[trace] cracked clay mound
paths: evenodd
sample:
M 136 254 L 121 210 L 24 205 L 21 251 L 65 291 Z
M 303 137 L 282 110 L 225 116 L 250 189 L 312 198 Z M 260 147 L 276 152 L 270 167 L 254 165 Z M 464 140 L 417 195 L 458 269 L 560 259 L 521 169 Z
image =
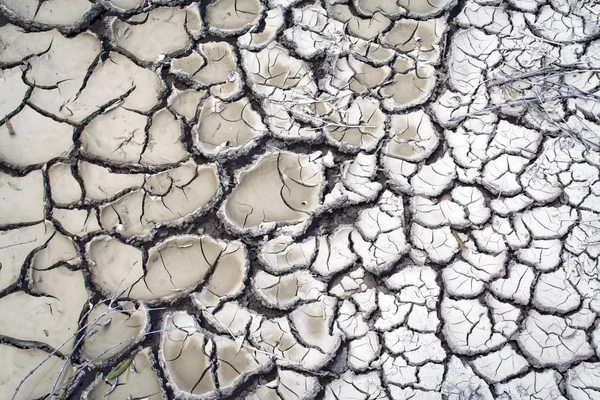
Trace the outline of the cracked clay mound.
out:
M 599 400 L 600 394 L 600 2 L 575 0 L 0 0 L 0 361 L 0 400 L 158 400 L 162 399 L 335 400 Z

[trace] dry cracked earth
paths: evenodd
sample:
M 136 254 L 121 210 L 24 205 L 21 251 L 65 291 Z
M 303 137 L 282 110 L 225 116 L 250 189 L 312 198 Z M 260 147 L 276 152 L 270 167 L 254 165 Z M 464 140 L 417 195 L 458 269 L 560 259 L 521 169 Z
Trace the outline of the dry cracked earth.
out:
M 0 361 L 0 399 L 249 399 L 253 400 L 514 399 L 600 400 L 600 2 L 580 0 L 210 0 L 0 0 Z

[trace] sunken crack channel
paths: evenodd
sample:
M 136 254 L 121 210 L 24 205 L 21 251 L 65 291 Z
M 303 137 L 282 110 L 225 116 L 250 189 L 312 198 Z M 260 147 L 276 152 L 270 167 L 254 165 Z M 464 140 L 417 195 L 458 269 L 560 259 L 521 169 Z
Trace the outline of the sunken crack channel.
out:
M 600 399 L 600 3 L 592 1 L 533 0 L 0 0 L 0 395 L 0 399 L 64 399 L 105 400 L 216 399 L 285 400 L 504 399 L 585 400 Z

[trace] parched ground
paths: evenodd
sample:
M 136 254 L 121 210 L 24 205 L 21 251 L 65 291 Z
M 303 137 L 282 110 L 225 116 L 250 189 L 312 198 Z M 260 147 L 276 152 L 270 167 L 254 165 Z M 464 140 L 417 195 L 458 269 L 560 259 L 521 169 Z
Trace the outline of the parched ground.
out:
M 483 399 L 600 400 L 600 3 L 593 0 L 215 0 L 0 0 L 0 399 L 155 400 L 159 399 L 344 400 L 422 399 L 477 400 Z

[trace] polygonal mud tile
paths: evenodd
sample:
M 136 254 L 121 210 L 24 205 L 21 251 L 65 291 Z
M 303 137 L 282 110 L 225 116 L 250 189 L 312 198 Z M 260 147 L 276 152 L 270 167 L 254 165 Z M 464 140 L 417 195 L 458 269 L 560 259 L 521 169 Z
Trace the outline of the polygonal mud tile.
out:
M 43 398 L 52 392 L 53 388 L 58 388 L 67 383 L 75 370 L 68 360 L 64 360 L 56 355 L 51 355 L 42 350 L 36 349 L 23 349 L 6 344 L 0 344 L 0 355 L 10 368 L 1 368 L 0 373 L 0 382 L 2 382 L 2 391 L 9 398 L 22 400 L 36 398 Z M 60 394 L 62 389 L 54 392 Z
M 183 51 L 189 47 L 190 43 L 189 33 L 196 34 L 201 27 L 201 22 L 192 5 L 187 9 L 181 9 L 166 7 L 156 8 L 147 13 L 138 14 L 126 21 L 115 18 L 111 24 L 111 37 L 116 46 L 144 62 L 154 62 L 160 57 L 169 56 Z
M 112 302 L 106 301 L 97 304 L 87 313 L 85 338 L 83 342 L 82 351 L 82 356 L 96 364 L 100 364 L 122 353 L 131 348 L 138 342 L 142 340 L 149 327 L 149 317 L 147 308 L 142 304 L 137 304 L 130 301 L 118 301 Z
M 150 400 L 158 400 L 167 398 L 157 375 L 154 358 L 149 348 L 145 348 L 137 353 L 134 357 L 125 360 L 123 363 L 128 363 L 125 370 L 116 378 L 110 381 L 98 379 L 92 384 L 82 396 L 82 399 L 91 400 L 133 398 L 144 398 Z M 115 384 L 114 391 L 111 387 Z M 121 365 L 120 363 L 116 368 L 118 369 Z
M 82 271 L 72 271 L 64 266 L 52 269 L 39 271 L 35 270 L 31 273 L 31 280 L 30 289 L 36 296 L 23 291 L 16 291 L 0 299 L 1 310 L 0 317 L 0 334 L 24 341 L 44 343 L 56 350 L 58 354 L 69 354 L 73 348 L 77 334 L 79 318 L 83 307 L 88 301 L 89 295 L 85 285 Z
M 323 184 L 323 168 L 319 160 L 314 160 L 313 156 L 284 152 L 265 154 L 252 165 L 240 173 L 236 180 L 237 184 L 223 204 L 220 211 L 220 216 L 234 232 L 258 234 L 272 230 L 279 225 L 300 224 L 306 222 L 319 207 L 321 202 L 320 197 Z

